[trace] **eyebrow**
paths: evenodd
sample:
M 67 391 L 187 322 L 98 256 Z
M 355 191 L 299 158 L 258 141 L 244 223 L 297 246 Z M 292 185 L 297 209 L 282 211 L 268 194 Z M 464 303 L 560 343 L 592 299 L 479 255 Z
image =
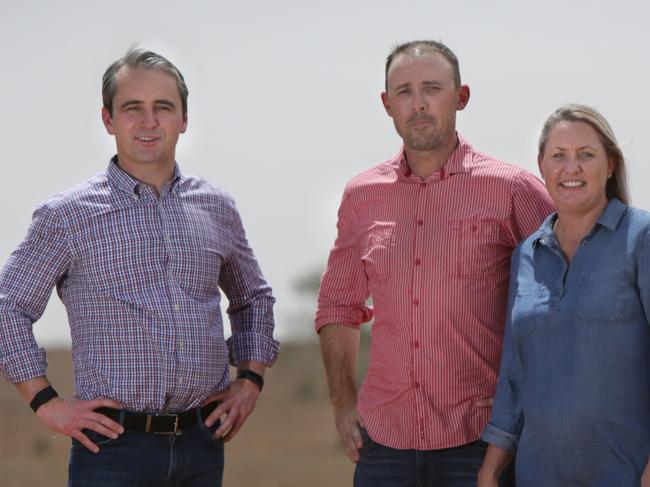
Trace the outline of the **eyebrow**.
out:
M 597 148 L 593 146 L 587 145 L 579 147 L 578 146 L 577 150 L 582 150 L 586 149 L 597 150 Z M 560 146 L 554 146 L 551 148 L 558 150 L 564 151 L 568 150 L 564 147 Z
M 443 85 L 444 84 L 440 82 L 435 80 L 429 80 L 422 82 L 422 85 L 427 87 L 432 86 L 439 87 Z M 405 88 L 409 88 L 412 84 L 410 82 L 406 82 L 394 88 L 394 91 L 398 91 Z
M 138 105 L 143 105 L 145 101 L 135 99 L 133 100 L 128 100 L 124 102 L 120 105 L 120 108 L 125 108 L 129 106 Z M 171 101 L 166 99 L 161 99 L 157 100 L 154 100 L 154 105 L 162 105 L 167 106 L 171 108 L 176 108 L 176 104 Z

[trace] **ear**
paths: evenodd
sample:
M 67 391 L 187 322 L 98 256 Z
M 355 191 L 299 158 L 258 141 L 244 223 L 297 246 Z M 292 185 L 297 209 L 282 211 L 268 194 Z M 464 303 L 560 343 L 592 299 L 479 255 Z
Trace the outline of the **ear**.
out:
M 188 119 L 187 113 L 184 113 L 183 116 L 183 122 L 180 131 L 180 133 L 185 133 L 187 129 Z
M 386 112 L 388 116 L 392 117 L 392 111 L 388 97 L 387 92 L 382 92 L 381 95 L 381 100 Z
M 464 109 L 468 103 L 470 98 L 470 89 L 468 85 L 461 85 L 458 89 L 458 95 L 456 109 L 460 111 Z
M 101 112 L 101 117 L 104 125 L 108 133 L 108 134 L 113 135 L 115 134 L 115 130 L 114 130 L 112 117 L 107 108 L 106 107 L 102 107 Z
M 608 161 L 608 175 L 613 175 L 614 172 L 616 168 L 616 163 L 614 160 L 610 159 Z

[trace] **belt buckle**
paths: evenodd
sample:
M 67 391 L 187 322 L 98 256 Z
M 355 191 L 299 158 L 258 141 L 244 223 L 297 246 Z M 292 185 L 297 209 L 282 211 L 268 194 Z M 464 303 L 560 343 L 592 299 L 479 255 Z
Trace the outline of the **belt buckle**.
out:
M 153 414 L 147 415 L 146 423 L 145 428 L 145 432 L 150 433 L 162 435 L 167 435 L 178 434 L 179 416 L 178 414 L 171 414 L 161 413 L 159 414 Z M 152 418 L 173 418 L 174 422 L 173 426 L 173 430 L 167 431 L 152 431 L 151 428 Z

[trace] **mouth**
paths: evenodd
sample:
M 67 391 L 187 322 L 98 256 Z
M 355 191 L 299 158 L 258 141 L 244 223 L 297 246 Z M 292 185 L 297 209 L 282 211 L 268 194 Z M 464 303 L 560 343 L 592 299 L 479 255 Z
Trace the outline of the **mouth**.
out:
M 139 142 L 144 143 L 152 143 L 156 142 L 160 140 L 160 137 L 154 136 L 138 136 L 134 138 Z
M 571 189 L 574 188 L 578 188 L 584 186 L 586 183 L 584 181 L 576 180 L 572 180 L 568 181 L 564 181 L 558 184 L 562 187 Z

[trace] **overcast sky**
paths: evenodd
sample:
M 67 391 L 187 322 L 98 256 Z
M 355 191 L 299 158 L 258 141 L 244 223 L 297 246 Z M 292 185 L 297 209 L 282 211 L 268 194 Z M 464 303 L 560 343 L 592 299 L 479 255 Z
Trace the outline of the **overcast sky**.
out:
M 562 103 L 579 102 L 595 106 L 610 120 L 628 158 L 633 204 L 650 210 L 647 160 L 650 66 L 648 59 L 650 9 L 646 1 L 454 1 L 309 1 L 107 1 L 69 0 L 65 2 L 0 0 L 0 53 L 3 64 L 0 89 L 4 96 L 0 120 L 4 177 L 0 199 L 0 258 L 3 262 L 24 235 L 36 205 L 47 197 L 104 170 L 115 146 L 100 122 L 100 81 L 105 68 L 135 42 L 169 57 L 182 71 L 189 87 L 189 126 L 178 147 L 177 158 L 185 173 L 200 175 L 225 188 L 235 197 L 252 245 L 278 299 L 276 310 L 278 336 L 311 334 L 311 321 L 294 319 L 304 301 L 292 291 L 295 279 L 323 267 L 335 234 L 336 212 L 345 181 L 361 171 L 387 159 L 399 150 L 400 142 L 380 103 L 384 59 L 395 43 L 422 37 L 442 40 L 458 54 L 463 81 L 471 86 L 471 101 L 459 118 L 459 128 L 476 148 L 536 172 L 535 143 L 544 118 Z M 68 343 L 66 316 L 56 296 L 35 329 L 41 344 Z

